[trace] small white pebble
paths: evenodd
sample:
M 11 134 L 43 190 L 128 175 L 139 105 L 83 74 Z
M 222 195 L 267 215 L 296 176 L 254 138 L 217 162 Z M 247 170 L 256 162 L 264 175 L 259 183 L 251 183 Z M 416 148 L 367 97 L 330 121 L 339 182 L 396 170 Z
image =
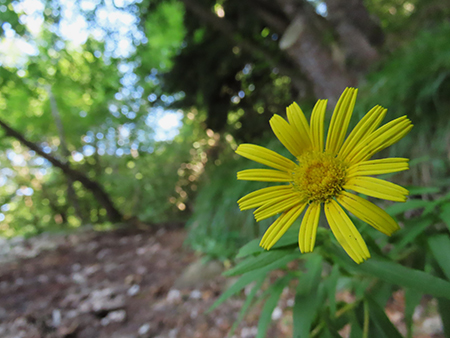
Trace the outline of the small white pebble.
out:
M 127 291 L 127 294 L 130 296 L 135 296 L 140 290 L 140 286 L 137 284 L 132 285 Z
M 180 300 L 181 300 L 181 292 L 178 290 L 176 289 L 172 289 L 168 292 L 167 297 L 167 301 L 170 302 L 174 302 Z
M 150 324 L 146 323 L 147 324 L 144 324 L 139 328 L 138 333 L 139 335 L 143 335 L 147 334 L 150 330 L 151 327 Z
M 201 291 L 197 290 L 193 290 L 190 294 L 190 298 L 193 299 L 201 299 L 202 295 Z
M 277 320 L 281 318 L 283 312 L 282 311 L 279 307 L 276 307 L 273 311 L 271 316 L 272 320 Z

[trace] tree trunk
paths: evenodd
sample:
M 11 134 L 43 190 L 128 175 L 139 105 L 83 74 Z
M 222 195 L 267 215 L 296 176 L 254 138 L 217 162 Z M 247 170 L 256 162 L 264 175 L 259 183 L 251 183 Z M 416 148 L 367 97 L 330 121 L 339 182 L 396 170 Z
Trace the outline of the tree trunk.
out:
M 329 99 L 331 104 L 335 103 L 343 91 L 347 86 L 353 86 L 357 83 L 356 78 L 352 77 L 334 55 L 330 47 L 322 43 L 324 32 L 320 30 L 318 23 L 317 15 L 308 3 L 304 3 L 288 0 L 279 0 L 277 1 L 288 17 L 292 18 L 289 26 L 284 33 L 280 43 L 280 48 L 302 69 L 314 86 L 314 91 L 317 97 Z
M 106 210 L 108 219 L 113 223 L 120 222 L 123 220 L 121 213 L 117 210 L 108 195 L 104 190 L 99 183 L 90 179 L 83 173 L 73 169 L 67 164 L 62 162 L 51 155 L 44 152 L 34 143 L 29 141 L 21 134 L 10 127 L 0 119 L 0 126 L 4 129 L 7 136 L 13 137 L 42 157 L 46 159 L 56 167 L 60 168 L 66 176 L 71 178 L 74 181 L 79 181 L 87 189 L 91 191 L 98 202 Z
M 339 36 L 340 41 L 345 51 L 348 68 L 358 75 L 365 73 L 373 63 L 379 59 L 379 54 L 376 48 L 383 44 L 384 40 L 384 35 L 380 26 L 372 19 L 365 6 L 362 0 L 326 0 L 328 14 L 327 18 Z

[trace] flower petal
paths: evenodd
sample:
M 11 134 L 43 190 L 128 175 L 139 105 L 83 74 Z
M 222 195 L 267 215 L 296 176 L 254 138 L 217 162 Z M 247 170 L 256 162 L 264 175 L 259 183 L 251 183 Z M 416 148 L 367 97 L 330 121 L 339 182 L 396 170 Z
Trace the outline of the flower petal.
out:
M 341 207 L 333 200 L 331 200 L 325 204 L 325 214 L 331 229 L 337 240 L 342 246 L 347 253 L 355 262 L 359 264 L 370 257 L 370 254 L 366 245 L 362 237 L 350 219 Z
M 301 202 L 298 192 L 293 191 L 293 192 L 286 194 L 283 196 L 274 199 L 262 205 L 262 206 L 255 210 L 254 214 L 255 218 L 258 222 L 262 220 L 273 216 L 284 211 L 293 207 Z
M 237 179 L 240 180 L 256 181 L 265 182 L 290 182 L 292 179 L 290 174 L 286 172 L 276 170 L 266 169 L 247 169 L 237 173 Z
M 310 132 L 311 136 L 312 144 L 314 150 L 322 152 L 324 148 L 324 121 L 327 103 L 328 100 L 318 100 L 316 104 L 313 109 L 310 122 Z
M 289 185 L 285 185 L 281 186 L 274 186 L 261 189 L 255 191 L 250 193 L 238 200 L 240 210 L 245 210 L 253 208 L 258 207 L 279 197 L 284 196 L 289 192 L 292 191 L 292 187 Z
M 320 213 L 320 203 L 314 203 L 309 206 L 304 215 L 302 221 L 300 228 L 298 241 L 300 250 L 303 253 L 312 252 L 315 244 L 317 229 L 319 221 Z
M 358 89 L 352 88 L 346 88 L 337 103 L 331 120 L 329 129 L 327 137 L 326 147 L 326 151 L 335 154 L 339 151 L 344 141 L 352 114 L 355 103 Z
M 357 163 L 349 167 L 347 171 L 347 177 L 357 176 L 361 176 L 378 175 L 397 172 L 409 169 L 408 159 L 404 158 L 384 158 L 386 159 L 381 159 L 365 161 Z
M 288 149 L 291 154 L 295 156 L 299 156 L 307 147 L 298 136 L 298 131 L 279 115 L 275 114 L 270 120 L 269 122 L 273 131 L 276 136 L 284 146 Z
M 343 191 L 339 197 L 337 197 L 337 201 L 344 207 L 358 218 L 374 227 L 377 230 L 389 236 L 400 228 L 395 220 L 381 208 L 359 196 Z
M 306 203 L 298 205 L 283 213 L 268 229 L 264 235 L 259 245 L 268 251 L 282 236 L 289 228 L 298 217 L 299 217 L 306 205 Z
M 405 202 L 408 194 L 410 194 L 408 190 L 396 184 L 377 178 L 360 176 L 351 177 L 344 186 L 344 189 L 349 189 L 359 193 L 378 198 L 383 199 L 401 202 Z
M 371 133 L 379 126 L 383 119 L 386 114 L 387 110 L 380 106 L 375 106 L 361 119 L 346 139 L 340 151 L 339 152 L 339 156 L 344 159 L 346 158 L 351 151 L 363 138 Z
M 242 144 L 237 148 L 236 153 L 246 158 L 279 170 L 286 171 L 290 171 L 294 168 L 296 164 L 292 161 L 281 155 L 273 151 L 263 147 L 257 145 L 249 144 Z
M 352 150 L 346 158 L 347 162 L 351 163 L 355 163 L 369 159 L 376 153 L 386 148 L 395 143 L 406 135 L 410 131 L 413 126 L 410 120 L 403 116 L 384 125 L 369 135 L 363 138 Z
M 307 121 L 304 114 L 298 104 L 294 102 L 286 108 L 288 120 L 291 126 L 293 126 L 295 131 L 297 135 L 296 134 L 297 139 L 301 140 L 302 145 L 303 147 L 302 152 L 311 148 L 311 140 L 310 129 Z

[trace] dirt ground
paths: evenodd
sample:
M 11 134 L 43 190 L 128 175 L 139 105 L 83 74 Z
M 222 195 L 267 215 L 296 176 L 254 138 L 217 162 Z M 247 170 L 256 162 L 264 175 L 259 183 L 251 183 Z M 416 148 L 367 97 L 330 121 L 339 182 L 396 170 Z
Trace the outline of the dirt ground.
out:
M 195 277 L 200 257 L 183 245 L 186 234 L 184 230 L 160 230 L 156 231 L 120 230 L 105 232 L 86 231 L 47 239 L 47 244 L 21 243 L 20 249 L 15 249 L 23 258 L 0 263 L 0 338 L 63 338 L 167 338 L 219 338 L 226 337 L 245 299 L 243 295 L 231 299 L 209 314 L 204 313 L 232 282 L 219 275 L 223 267 L 220 262 L 211 262 L 202 268 L 204 275 Z M 274 320 L 266 337 L 291 337 L 293 295 L 284 291 L 280 301 L 272 316 Z M 235 338 L 255 338 L 258 318 L 258 308 L 251 311 L 235 332 Z M 397 295 L 400 300 L 393 299 L 387 311 L 392 320 L 401 326 L 401 295 Z M 442 337 L 441 335 L 421 334 L 416 337 Z M 185 277 L 187 269 L 195 276 Z M 345 328 L 341 335 L 347 336 Z
M 198 260 L 198 256 L 183 245 L 185 230 L 178 230 L 150 232 L 117 230 L 110 232 L 87 232 L 65 236 L 55 249 L 40 252 L 36 257 L 0 264 L 0 337 L 8 338 L 75 337 L 83 338 L 192 337 L 205 338 L 226 337 L 244 301 L 244 296 L 227 302 L 209 314 L 204 314 L 230 282 L 221 276 L 216 264 L 215 272 L 196 284 L 185 287 L 178 281 L 179 287 L 173 287 L 186 267 Z M 257 318 L 256 312 L 240 325 L 235 337 L 255 337 Z M 289 332 L 283 332 L 283 324 L 270 328 L 270 337 L 288 337 Z

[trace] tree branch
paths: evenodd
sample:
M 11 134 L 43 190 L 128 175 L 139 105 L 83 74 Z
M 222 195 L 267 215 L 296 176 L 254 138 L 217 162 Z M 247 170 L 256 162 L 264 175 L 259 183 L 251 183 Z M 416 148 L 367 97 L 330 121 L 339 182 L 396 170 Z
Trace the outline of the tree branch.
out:
M 30 149 L 34 151 L 39 155 L 49 161 L 52 165 L 61 169 L 65 175 L 75 181 L 79 181 L 84 187 L 92 192 L 100 205 L 105 208 L 108 218 L 111 222 L 120 222 L 123 218 L 120 212 L 115 207 L 108 195 L 104 190 L 99 183 L 90 179 L 81 172 L 73 169 L 66 163 L 64 163 L 51 155 L 46 153 L 36 144 L 28 140 L 21 134 L 17 131 L 13 129 L 7 124 L 4 121 L 0 120 L 0 125 L 4 130 L 6 135 L 15 138 Z
M 294 86 L 298 92 L 304 92 L 305 82 L 303 75 L 298 70 L 293 67 L 287 67 L 280 62 L 283 62 L 275 58 L 263 48 L 262 48 L 257 44 L 248 39 L 243 38 L 235 29 L 233 25 L 224 18 L 220 18 L 215 15 L 209 10 L 198 4 L 197 0 L 181 0 L 185 5 L 186 9 L 194 14 L 202 21 L 217 31 L 223 34 L 224 37 L 245 51 L 268 62 L 272 67 L 276 67 L 279 71 L 282 74 L 290 77 Z

